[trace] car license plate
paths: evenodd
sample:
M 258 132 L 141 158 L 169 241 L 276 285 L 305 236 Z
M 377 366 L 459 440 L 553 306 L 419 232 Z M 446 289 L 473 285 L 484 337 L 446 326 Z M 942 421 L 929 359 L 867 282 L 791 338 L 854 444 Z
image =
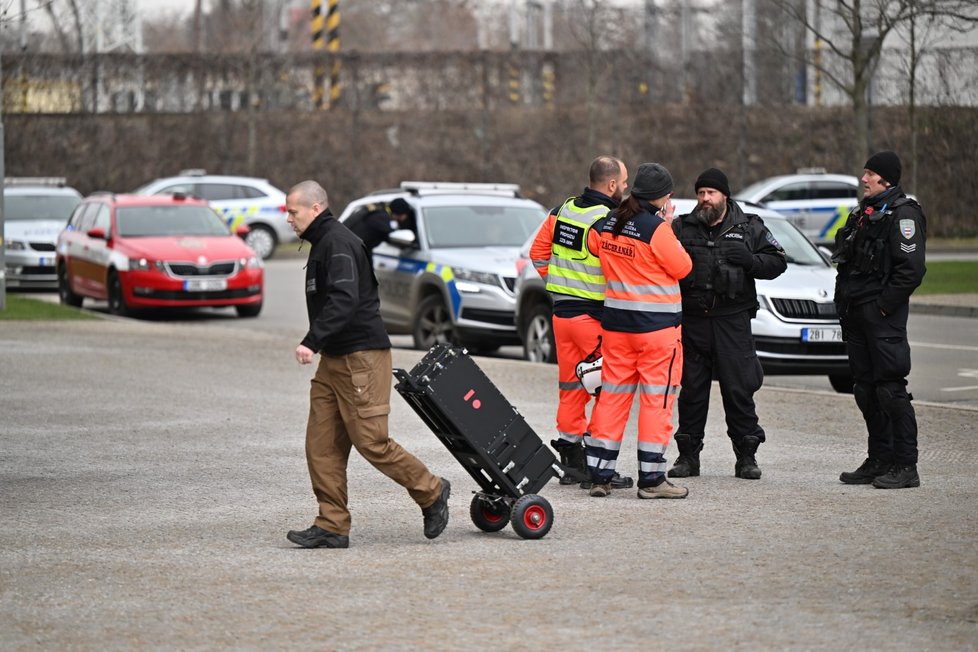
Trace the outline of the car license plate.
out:
M 807 342 L 842 342 L 842 337 L 841 328 L 837 327 L 827 327 L 825 328 L 803 328 L 801 334 L 802 341 Z
M 43 258 L 45 257 L 40 257 L 38 260 L 38 266 L 40 267 L 44 267 L 49 266 L 49 259 Z
M 227 288 L 227 279 L 189 279 L 184 282 L 184 290 L 188 292 L 221 291 Z

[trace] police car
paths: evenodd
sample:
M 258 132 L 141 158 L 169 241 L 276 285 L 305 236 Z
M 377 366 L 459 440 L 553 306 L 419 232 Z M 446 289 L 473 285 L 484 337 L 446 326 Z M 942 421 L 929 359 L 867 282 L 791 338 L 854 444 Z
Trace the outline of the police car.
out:
M 763 206 L 786 216 L 790 222 L 815 243 L 829 243 L 833 241 L 836 231 L 843 226 L 849 214 L 859 201 L 860 182 L 856 176 L 826 173 L 822 168 L 800 169 L 798 174 L 775 176 L 757 182 L 734 194 L 735 199 Z
M 206 199 L 211 207 L 220 214 L 232 232 L 236 232 L 242 223 L 250 228 L 244 240 L 262 259 L 270 258 L 278 244 L 298 241 L 297 237 L 285 220 L 285 193 L 269 183 L 266 179 L 238 176 L 207 175 L 205 170 L 183 170 L 178 176 L 156 179 L 135 190 L 133 194 L 156 195 L 175 193 Z
M 507 344 L 519 344 L 519 338 L 514 325 L 516 266 L 520 245 L 537 229 L 546 216 L 546 211 L 539 203 L 520 197 L 518 185 L 499 184 L 405 182 L 397 189 L 380 191 L 351 202 L 338 218 L 342 222 L 367 204 L 387 203 L 398 197 L 404 198 L 415 211 L 415 230 L 395 230 L 388 239 L 373 250 L 374 268 L 379 284 L 382 317 L 389 332 L 411 334 L 416 348 L 426 350 L 436 343 L 451 342 L 464 346 L 475 352 L 487 352 Z
M 774 280 L 756 280 L 759 309 L 751 324 L 758 357 L 766 375 L 827 375 L 835 391 L 851 393 L 852 383 L 847 356 L 833 299 L 835 271 L 827 259 L 786 217 L 768 209 L 749 206 L 741 202 L 741 207 L 747 212 L 759 215 L 786 252 L 788 265 L 786 271 Z M 551 323 L 551 300 L 544 283 L 528 259 L 532 235 L 521 248 L 520 273 L 517 285 L 517 327 L 523 343 L 525 359 L 535 362 L 556 362 L 556 354 Z M 673 199 L 678 216 L 694 210 L 695 200 Z
M 12 288 L 57 288 L 57 278 L 55 269 L 55 251 L 57 238 L 74 209 L 82 200 L 82 196 L 76 189 L 66 186 L 66 179 L 54 177 L 9 177 L 4 180 L 3 241 L 5 252 L 6 286 Z

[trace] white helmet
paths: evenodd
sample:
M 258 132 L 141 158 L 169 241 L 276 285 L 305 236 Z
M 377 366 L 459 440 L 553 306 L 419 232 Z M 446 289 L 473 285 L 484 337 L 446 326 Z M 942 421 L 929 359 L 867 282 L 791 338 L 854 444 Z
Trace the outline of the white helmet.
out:
M 601 372 L 603 357 L 599 357 L 590 361 L 586 359 L 577 364 L 575 371 L 576 375 L 585 389 L 590 395 L 595 396 L 599 393 L 602 385 Z

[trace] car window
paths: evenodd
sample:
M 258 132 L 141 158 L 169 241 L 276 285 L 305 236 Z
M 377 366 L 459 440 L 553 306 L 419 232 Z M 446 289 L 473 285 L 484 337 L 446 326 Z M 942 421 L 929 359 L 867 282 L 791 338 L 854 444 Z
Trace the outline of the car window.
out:
M 33 220 L 55 220 L 67 222 L 68 218 L 77 205 L 81 202 L 81 198 L 65 195 L 61 196 L 43 195 L 4 195 L 4 219 L 8 221 Z
M 98 208 L 102 204 L 96 203 L 89 203 L 84 205 L 82 209 L 78 211 L 72 219 L 71 227 L 74 230 L 84 233 L 92 228 Z
M 422 215 L 425 237 L 430 248 L 501 246 L 520 246 L 539 227 L 545 216 L 541 211 L 526 207 L 500 206 L 449 206 L 424 208 Z
M 816 181 L 813 185 L 814 189 L 812 194 L 813 198 L 822 199 L 849 198 L 857 198 L 857 188 L 852 185 L 839 182 L 827 181 Z
M 826 262 L 809 240 L 795 227 L 786 220 L 778 219 L 769 219 L 764 222 L 771 233 L 785 251 L 788 262 L 803 265 L 810 265 L 827 266 Z
M 228 228 L 211 208 L 204 206 L 163 206 L 124 207 L 117 209 L 116 223 L 118 235 L 128 237 L 169 236 L 229 236 Z
M 196 195 L 195 184 L 191 183 L 179 183 L 166 186 L 155 192 L 152 194 L 161 195 L 175 193 L 180 193 L 188 195 Z
M 221 183 L 199 183 L 197 186 L 199 196 L 209 201 L 234 200 L 263 197 L 265 195 L 261 191 L 247 186 L 235 184 Z
M 95 214 L 93 225 L 85 230 L 89 230 L 93 228 L 99 228 L 103 229 L 105 233 L 109 234 L 111 226 L 110 211 L 108 206 L 104 204 L 99 204 L 97 211 Z
M 775 190 L 762 199 L 762 203 L 774 201 L 787 201 L 811 199 L 811 190 L 808 182 L 796 182 L 787 184 Z

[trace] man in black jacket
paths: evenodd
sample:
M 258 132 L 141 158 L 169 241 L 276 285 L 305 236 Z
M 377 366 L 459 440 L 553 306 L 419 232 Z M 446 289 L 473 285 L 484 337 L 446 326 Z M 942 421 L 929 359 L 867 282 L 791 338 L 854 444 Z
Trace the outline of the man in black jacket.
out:
M 312 245 L 306 268 L 305 290 L 309 329 L 294 353 L 299 364 L 310 364 L 319 352 L 319 366 L 311 382 L 310 409 L 306 433 L 306 456 L 313 490 L 319 504 L 319 513 L 310 529 L 288 532 L 287 539 L 305 548 L 345 548 L 349 546 L 350 514 L 347 505 L 347 465 L 351 446 L 376 468 L 406 489 L 413 500 L 422 508 L 425 537 L 435 539 L 447 526 L 450 483 L 432 473 L 418 460 L 388 436 L 392 369 L 391 344 L 380 316 L 377 284 L 364 243 L 335 219 L 329 210 L 326 191 L 316 181 L 304 181 L 291 188 L 286 199 L 287 221 L 299 237 Z
M 882 151 L 869 158 L 861 178 L 865 196 L 837 234 L 833 260 L 838 264 L 835 298 L 854 380 L 854 399 L 864 418 L 868 433 L 868 457 L 857 470 L 840 474 L 840 481 L 847 484 L 867 484 L 886 489 L 917 487 L 920 483 L 917 471 L 917 424 L 906 379 L 911 367 L 910 350 L 906 331 L 910 296 L 922 281 L 925 271 L 926 222 L 920 207 L 915 200 L 908 198 L 900 188 L 901 162 L 893 151 Z
M 762 385 L 763 372 L 757 356 L 750 324 L 758 308 L 755 279 L 774 279 L 787 268 L 784 251 L 758 216 L 744 213 L 736 202 L 731 200 L 727 178 L 722 171 L 712 168 L 702 172 L 695 184 L 699 204 L 692 213 L 675 220 L 673 226 L 678 238 L 693 260 L 693 270 L 680 283 L 682 298 L 682 340 L 684 357 L 681 388 L 678 400 L 678 429 L 675 438 L 680 455 L 668 475 L 672 477 L 698 476 L 713 377 L 718 378 L 729 437 L 736 455 L 735 476 L 744 479 L 758 479 L 762 476 L 755 457 L 759 444 L 765 441 L 765 434 L 758 422 L 753 395 Z
M 409 229 L 415 232 L 415 225 L 414 210 L 404 198 L 399 197 L 386 204 L 382 203 L 373 203 L 365 205 L 351 215 L 344 221 L 344 225 L 356 234 L 364 243 L 372 256 L 373 249 L 386 240 L 395 229 Z

